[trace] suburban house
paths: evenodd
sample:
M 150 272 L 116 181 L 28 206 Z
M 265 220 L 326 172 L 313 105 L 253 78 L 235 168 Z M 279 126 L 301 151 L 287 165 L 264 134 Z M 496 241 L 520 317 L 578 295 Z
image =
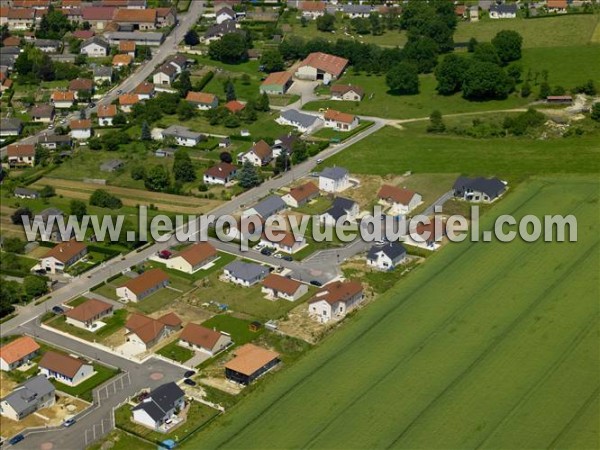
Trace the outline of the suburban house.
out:
M 334 319 L 341 319 L 349 312 L 358 306 L 363 301 L 363 287 L 359 282 L 351 281 L 338 281 L 329 284 L 320 289 L 309 303 L 309 315 L 315 318 L 322 323 L 326 323 Z
M 440 244 L 445 233 L 445 228 L 441 220 L 437 219 L 432 219 L 429 224 L 418 223 L 414 231 L 409 230 L 404 238 L 405 243 L 413 246 L 423 248 L 429 250 L 437 250 L 440 246 Z
M 341 192 L 350 187 L 349 172 L 344 168 L 336 166 L 324 169 L 319 175 L 319 189 L 329 193 L 334 193 Z
M 92 79 L 86 78 L 78 78 L 70 81 L 68 86 L 68 90 L 74 93 L 75 99 L 79 99 L 79 93 L 84 93 L 90 96 L 93 92 L 94 88 L 94 83 Z
M 33 43 L 34 47 L 40 50 L 45 53 L 57 53 L 60 49 L 61 45 L 61 41 L 57 40 L 49 39 L 36 39 Z
M 364 91 L 361 87 L 353 85 L 340 85 L 331 85 L 331 100 L 348 101 L 361 101 L 364 96 Z
M 71 136 L 67 135 L 63 135 L 51 134 L 44 133 L 38 137 L 38 145 L 50 150 L 54 150 L 58 149 L 62 147 L 72 147 L 73 143 Z
M 259 90 L 261 94 L 266 93 L 270 95 L 281 95 L 286 94 L 288 90 L 293 83 L 293 73 L 284 71 L 282 72 L 276 72 L 270 73 L 266 79 L 260 84 Z
M 567 0 L 547 0 L 546 7 L 548 12 L 550 13 L 563 14 L 567 13 L 568 8 L 568 4 Z
M 235 224 L 231 224 L 230 228 L 227 232 L 227 236 L 232 239 L 242 240 L 244 239 L 248 240 L 255 239 L 260 237 L 260 231 L 264 228 L 265 220 L 257 214 L 255 212 L 254 214 L 243 216 L 238 219 Z M 260 230 L 256 228 L 260 226 Z
M 273 230 L 275 229 L 269 231 L 273 238 L 273 240 L 269 239 L 266 233 L 263 233 L 260 242 L 263 245 L 288 254 L 293 254 L 303 248 L 307 245 L 305 238 L 296 239 L 293 233 L 285 230 Z
M 154 72 L 153 77 L 153 83 L 157 86 L 170 86 L 173 81 L 174 81 L 178 74 L 177 69 L 173 65 L 167 64 L 163 64 Z
M 378 192 L 378 199 L 380 204 L 384 206 L 390 207 L 389 214 L 394 215 L 407 214 L 414 210 L 418 205 L 422 203 L 422 196 L 415 192 L 404 188 L 400 188 L 390 185 L 383 185 Z
M 246 344 L 234 350 L 235 357 L 225 364 L 225 375 L 228 380 L 244 385 L 248 385 L 265 373 L 277 365 L 280 361 L 278 353 L 252 344 Z
M 130 55 L 133 59 L 136 55 L 136 42 L 134 41 L 123 40 L 119 42 L 119 52 L 122 53 Z
M 28 30 L 35 26 L 36 22 L 36 10 L 32 8 L 28 9 L 21 9 L 9 8 L 7 14 L 7 22 L 6 24 L 9 30 Z
M 246 217 L 257 215 L 265 220 L 269 217 L 274 215 L 286 209 L 287 207 L 284 201 L 278 196 L 274 195 L 270 195 L 258 203 L 253 207 L 243 212 L 241 216 Z
M 159 386 L 150 392 L 149 397 L 143 400 L 132 409 L 133 421 L 154 430 L 161 431 L 166 431 L 166 422 L 174 418 L 183 408 L 185 404 L 185 392 L 174 382 L 170 382 Z
M 103 6 L 88 6 L 81 9 L 82 14 L 81 18 L 82 22 L 88 22 L 92 29 L 99 31 L 106 29 L 108 25 L 112 22 L 116 9 L 115 7 Z
M 88 56 L 89 57 L 106 57 L 110 49 L 109 44 L 103 39 L 99 37 L 95 36 L 83 42 L 80 48 L 80 53 Z
M 200 133 L 190 130 L 189 128 L 177 125 L 172 125 L 169 127 L 161 131 L 161 137 L 164 141 L 165 138 L 171 137 L 175 140 L 176 144 L 181 146 L 192 147 L 196 145 L 204 139 L 204 135 Z
M 316 19 L 316 18 L 324 15 L 326 11 L 326 2 L 316 0 L 316 1 L 311 0 L 309 1 L 300 1 L 298 5 L 298 10 L 302 12 L 302 17 L 309 19 Z
M 68 91 L 54 91 L 51 96 L 51 101 L 55 108 L 60 109 L 68 109 L 72 107 L 75 101 L 75 96 L 74 92 Z
M 270 163 L 273 158 L 271 146 L 266 142 L 263 139 L 258 142 L 254 143 L 252 147 L 246 152 L 238 156 L 238 160 L 243 163 L 248 162 L 255 166 L 259 167 L 264 166 Z
M 139 97 L 135 94 L 128 93 L 130 94 L 123 94 L 119 96 L 119 106 L 122 111 L 128 113 L 132 111 L 132 107 L 136 104 L 140 102 Z
M 368 18 L 374 10 L 371 5 L 363 4 L 344 4 L 341 8 L 342 13 L 347 17 L 352 18 Z
M 218 106 L 218 98 L 214 95 L 209 93 L 197 92 L 189 91 L 186 97 L 186 100 L 193 105 L 198 109 L 203 110 L 207 110 L 215 108 Z
M 163 271 L 161 269 L 155 268 L 146 271 L 140 275 L 127 281 L 124 285 L 116 288 L 116 295 L 120 298 L 126 299 L 130 301 L 137 302 L 142 300 L 162 288 L 168 286 L 169 282 L 169 276 Z
M 154 319 L 141 314 L 134 313 L 130 316 L 125 325 L 126 331 L 126 340 L 133 343 L 143 351 L 147 350 L 155 345 L 170 334 L 180 329 L 182 323 L 180 318 L 175 313 L 169 313 L 157 319 Z
M 262 287 L 261 291 L 270 299 L 274 299 L 281 298 L 290 301 L 296 301 L 308 292 L 308 286 L 290 278 L 285 277 L 275 274 L 269 274 L 262 282 Z
M 104 172 L 113 172 L 117 171 L 121 169 L 125 166 L 125 162 L 123 160 L 119 159 L 112 159 L 105 162 L 100 165 L 100 170 Z
M 93 298 L 87 300 L 79 305 L 65 312 L 66 323 L 89 331 L 93 331 L 97 328 L 94 324 L 104 318 L 112 315 L 114 308 L 112 304 Z
M 360 211 L 358 203 L 350 199 L 340 197 L 336 197 L 333 202 L 332 206 L 324 213 L 320 215 L 320 222 L 328 226 L 334 226 L 338 223 L 342 223 L 346 221 L 351 222 L 355 221 Z
M 500 4 L 491 4 L 489 11 L 489 17 L 492 19 L 509 19 L 516 18 L 518 9 L 518 5 L 511 3 L 504 3 Z
M 488 179 L 483 177 L 473 178 L 464 177 L 460 176 L 453 185 L 454 197 L 473 202 L 481 202 L 488 203 L 492 202 L 502 195 L 506 189 L 506 184 L 497 178 L 490 178 Z
M 339 79 L 349 62 L 347 59 L 332 55 L 320 52 L 315 52 L 309 54 L 300 64 L 295 75 L 297 78 L 315 81 L 320 80 L 327 84 L 334 80 Z
M 140 10 L 134 10 L 118 8 L 115 13 L 113 19 L 120 27 L 127 27 L 132 30 L 143 31 L 153 30 L 156 28 L 157 14 L 157 10 L 152 8 Z
M 15 187 L 13 194 L 16 198 L 27 199 L 38 199 L 40 196 L 39 192 L 31 189 L 18 187 L 16 189 Z
M 36 356 L 37 356 L 40 347 L 30 336 L 22 336 L 0 347 L 0 370 L 5 371 L 9 371 L 15 369 L 28 362 Z
M 287 109 L 289 110 L 282 111 L 279 116 L 275 121 L 281 125 L 285 125 L 292 126 L 302 133 L 311 133 L 321 127 L 323 123 L 322 119 L 314 115 L 304 113 L 294 109 Z
M 106 66 L 96 66 L 93 71 L 93 78 L 95 84 L 99 85 L 112 82 L 113 71 L 112 67 Z
M 288 207 L 296 208 L 301 207 L 320 195 L 319 189 L 314 183 L 309 181 L 304 184 L 291 189 L 289 193 L 281 197 Z
M 112 126 L 114 117 L 118 114 L 117 106 L 113 104 L 109 105 L 99 105 L 97 110 L 98 124 L 101 126 Z
M 69 125 L 71 129 L 70 135 L 73 139 L 77 139 L 82 140 L 89 139 L 92 135 L 92 124 L 91 119 L 79 119 L 75 120 L 71 120 Z
M 23 124 L 21 120 L 16 118 L 4 118 L 0 120 L 0 137 L 17 136 L 21 134 L 23 128 Z
M 274 159 L 280 156 L 284 152 L 288 155 L 292 155 L 294 145 L 299 139 L 299 137 L 292 133 L 288 133 L 278 137 L 274 142 L 272 148 L 271 146 L 273 157 Z
M 230 8 L 228 7 L 223 7 L 217 11 L 216 16 L 215 14 L 216 24 L 220 24 L 227 20 L 234 20 L 236 19 L 236 15 L 234 11 Z
M 177 13 L 175 8 L 169 7 L 163 7 L 161 8 L 156 8 L 156 24 L 157 28 L 169 27 L 177 23 Z
M 53 406 L 55 403 L 55 386 L 42 375 L 38 375 L 31 378 L 19 385 L 10 393 L 0 400 L 0 415 L 15 421 L 18 421 L 41 409 Z
M 237 167 L 231 164 L 224 162 L 220 162 L 220 163 L 208 169 L 204 172 L 203 179 L 204 184 L 212 184 L 225 185 L 232 181 L 236 177 L 237 173 Z
M 193 273 L 215 260 L 218 256 L 217 251 L 213 245 L 207 242 L 199 242 L 189 246 L 176 255 L 173 256 L 166 261 L 166 268 L 171 269 L 178 270 L 189 274 Z
M 239 29 L 237 23 L 233 20 L 225 20 L 219 24 L 216 24 L 208 28 L 202 37 L 202 41 L 206 42 L 206 43 L 218 40 L 223 36 L 228 34 L 237 33 L 241 34 L 245 36 L 246 34 L 245 30 Z
M 176 70 L 179 75 L 183 70 L 185 70 L 188 64 L 188 62 L 187 58 L 183 55 L 179 54 L 169 56 L 165 61 L 165 64 L 173 66 Z
M 92 376 L 95 372 L 92 364 L 86 364 L 83 360 L 52 351 L 47 351 L 43 356 L 38 365 L 40 369 L 40 373 L 44 375 L 48 378 L 52 378 L 64 384 L 71 386 L 76 386 L 84 380 Z
M 148 100 L 154 97 L 155 93 L 155 88 L 154 84 L 147 81 L 143 81 L 134 89 L 133 93 L 138 96 L 139 100 Z
M 327 128 L 331 128 L 335 129 L 339 131 L 347 132 L 352 130 L 359 125 L 359 120 L 358 116 L 351 114 L 341 112 L 336 110 L 328 109 L 324 115 L 325 124 L 323 125 Z
M 32 144 L 12 144 L 7 147 L 7 153 L 8 163 L 10 167 L 28 166 L 33 167 L 35 164 L 35 146 Z
M 231 336 L 225 333 L 207 328 L 198 324 L 188 323 L 183 329 L 179 339 L 179 344 L 195 351 L 200 351 L 209 355 L 213 356 L 217 354 L 228 347 L 233 344 Z
M 248 263 L 240 261 L 234 261 L 224 267 L 224 275 L 225 279 L 231 282 L 245 287 L 249 287 L 259 282 L 269 274 L 269 270 L 267 267 L 254 263 Z
M 33 122 L 39 122 L 48 123 L 52 122 L 54 118 L 55 110 L 54 105 L 48 104 L 46 105 L 38 105 L 33 107 L 29 112 L 30 117 L 31 117 Z
M 133 58 L 128 54 L 115 54 L 112 60 L 112 66 L 117 69 L 120 69 L 131 65 L 133 61 Z
M 61 242 L 49 250 L 42 258 L 40 262 L 41 267 L 47 272 L 54 274 L 63 272 L 82 258 L 88 253 L 88 249 L 85 243 L 74 240 Z
M 371 247 L 367 254 L 367 265 L 380 270 L 391 270 L 406 260 L 407 254 L 406 250 L 402 244 L 397 242 L 392 242 L 382 245 L 375 245 Z

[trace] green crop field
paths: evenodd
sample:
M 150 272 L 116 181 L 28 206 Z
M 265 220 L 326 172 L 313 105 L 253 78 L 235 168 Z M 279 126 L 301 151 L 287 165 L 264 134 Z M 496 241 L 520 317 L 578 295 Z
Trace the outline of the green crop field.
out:
M 597 448 L 599 391 L 598 364 L 599 229 L 597 218 L 600 184 L 596 176 L 556 176 L 552 178 L 537 178 L 521 185 L 483 218 L 481 230 L 492 229 L 492 220 L 499 214 L 525 215 L 574 214 L 578 221 L 578 243 L 511 242 L 451 244 L 354 317 L 316 349 L 244 399 L 229 412 L 226 421 L 217 421 L 182 445 L 182 449 L 206 448 Z

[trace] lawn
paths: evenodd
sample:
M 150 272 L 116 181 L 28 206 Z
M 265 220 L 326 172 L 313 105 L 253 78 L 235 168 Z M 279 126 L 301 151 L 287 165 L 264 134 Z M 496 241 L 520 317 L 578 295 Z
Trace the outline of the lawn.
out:
M 249 329 L 250 322 L 252 321 L 240 319 L 228 314 L 214 316 L 201 324 L 210 329 L 214 328 L 220 331 L 223 331 L 231 335 L 232 339 L 236 345 L 241 345 L 253 340 L 265 330 L 262 327 L 258 332 L 254 332 Z
M 64 392 L 90 402 L 93 400 L 92 391 L 97 387 L 119 373 L 119 369 L 113 369 L 97 364 L 93 364 L 94 370 L 96 372 L 93 376 L 74 387 L 68 386 L 53 379 L 51 380 L 57 390 Z
M 191 350 L 178 345 L 178 340 L 176 340 L 159 349 L 156 353 L 157 353 L 170 359 L 183 363 L 191 359 L 194 355 L 194 351 Z
M 355 173 L 379 175 L 395 174 L 410 171 L 414 173 L 461 173 L 465 175 L 497 176 L 510 180 L 518 181 L 532 175 L 555 173 L 587 173 L 600 171 L 598 135 L 594 134 L 573 138 L 535 140 L 524 138 L 501 138 L 480 140 L 450 135 L 433 135 L 424 133 L 425 123 L 405 125 L 405 131 L 387 126 L 325 162 L 329 166 L 340 165 Z
M 219 252 L 219 257 L 217 260 L 213 261 L 211 266 L 205 269 L 200 269 L 192 274 L 188 274 L 174 269 L 167 268 L 165 264 L 155 261 L 149 261 L 149 266 L 159 268 L 174 277 L 191 281 L 195 281 L 207 277 L 213 273 L 221 270 L 226 265 L 236 259 L 236 256 L 228 253 Z
M 315 215 L 319 215 L 323 213 L 327 210 L 332 206 L 332 200 L 325 196 L 320 196 L 308 203 L 294 210 L 294 212 L 312 216 Z
M 144 314 L 150 314 L 156 311 L 163 309 L 173 302 L 176 299 L 181 296 L 184 291 L 180 292 L 176 290 L 168 288 L 164 288 L 157 291 L 149 296 L 138 302 L 133 302 L 129 303 L 129 306 Z M 171 288 L 175 286 L 171 279 L 170 284 Z M 190 287 L 188 284 L 187 291 Z
M 497 214 L 528 215 L 575 214 L 579 222 L 578 243 L 514 242 L 477 243 L 466 241 L 448 246 L 353 318 L 306 357 L 281 372 L 258 392 L 249 393 L 229 414 L 226 421 L 217 421 L 185 443 L 182 448 L 433 448 L 596 448 L 598 440 L 598 353 L 597 336 L 600 271 L 598 256 L 600 237 L 597 214 L 600 186 L 596 176 L 555 176 L 525 183 L 483 218 L 481 230 L 490 230 Z
M 29 274 L 31 268 L 39 262 L 37 260 L 33 259 L 20 255 L 9 253 L 2 251 L 0 254 L 0 272 L 9 271 L 11 275 L 12 272 L 19 273 L 25 276 Z
M 362 121 L 357 127 L 350 131 L 339 131 L 335 129 L 331 128 L 323 128 L 315 133 L 314 132 L 313 137 L 329 139 L 338 139 L 341 141 L 345 140 L 373 125 L 373 122 L 369 121 Z
M 124 326 L 127 318 L 127 311 L 124 309 L 120 309 L 115 311 L 111 317 L 101 319 L 106 324 L 96 332 L 87 331 L 67 323 L 64 315 L 57 316 L 46 323 L 47 325 L 72 335 L 86 340 L 92 342 L 102 342 L 106 338 L 113 334 Z M 76 306 L 71 303 L 70 306 Z

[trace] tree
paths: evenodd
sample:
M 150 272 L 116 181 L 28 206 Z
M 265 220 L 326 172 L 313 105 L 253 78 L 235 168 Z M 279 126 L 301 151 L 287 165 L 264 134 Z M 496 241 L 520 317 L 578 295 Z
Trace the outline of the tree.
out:
M 463 87 L 463 95 L 466 99 L 475 100 L 504 99 L 514 87 L 514 83 L 512 79 L 506 75 L 505 71 L 497 65 L 489 62 L 485 62 L 473 61 L 466 72 Z
M 590 96 L 595 96 L 597 92 L 596 87 L 594 81 L 590 79 L 585 84 L 578 86 L 574 88 L 574 92 L 579 93 L 583 93 Z
M 240 119 L 237 115 L 233 114 L 229 114 L 224 118 L 223 123 L 223 125 L 228 128 L 235 128 L 239 127 L 241 123 Z
M 352 19 L 351 19 L 350 23 L 355 32 L 360 35 L 369 34 L 371 30 L 371 24 L 368 18 L 357 17 Z
M 512 78 L 516 84 L 521 82 L 522 68 L 523 67 L 519 64 L 511 64 L 506 68 L 506 72 L 508 76 Z
M 224 86 L 225 93 L 227 102 L 232 101 L 237 99 L 236 93 L 235 91 L 235 87 L 231 79 L 228 79 Z
M 47 185 L 45 185 L 40 191 L 40 197 L 43 198 L 50 198 L 56 195 L 56 193 L 54 187 Z
M 308 154 L 306 142 L 298 138 L 292 145 L 292 163 L 296 164 L 300 163 L 308 159 Z
M 190 72 L 187 70 L 182 71 L 177 80 L 174 84 L 174 87 L 178 90 L 180 98 L 185 98 L 190 90 L 192 90 L 192 85 L 190 77 Z
M 176 181 L 187 182 L 194 181 L 196 178 L 195 170 L 190 157 L 187 151 L 183 149 L 179 149 L 175 153 L 173 168 L 173 174 Z
M 307 27 L 308 23 L 308 19 L 304 16 L 301 16 L 300 21 L 301 25 L 303 28 Z
M 279 46 L 279 50 L 285 60 L 291 60 L 298 59 L 305 56 L 305 40 L 300 36 L 295 35 L 291 35 L 281 42 Z
M 595 121 L 600 122 L 600 102 L 597 102 L 593 104 L 591 112 L 591 119 Z
M 285 68 L 283 58 L 279 50 L 275 49 L 270 50 L 266 50 L 262 55 L 260 61 L 261 66 L 263 66 L 263 70 L 268 73 L 281 71 Z
M 527 111 L 516 116 L 507 116 L 504 121 L 503 126 L 506 130 L 515 135 L 520 136 L 525 134 L 530 130 L 538 128 L 544 124 L 546 120 L 546 116 L 542 113 L 532 108 Z
M 547 81 L 543 81 L 540 85 L 538 98 L 541 99 L 545 100 L 547 97 L 551 95 L 551 89 L 550 85 Z
M 370 23 L 371 31 L 371 32 L 374 36 L 378 36 L 383 34 L 384 32 L 384 26 L 380 16 L 378 13 L 371 13 L 368 19 Z
M 140 137 L 142 141 L 149 141 L 152 139 L 151 132 L 150 128 L 147 121 L 144 121 L 141 128 L 141 135 Z
M 11 222 L 15 225 L 22 225 L 24 222 L 24 217 L 28 217 L 30 224 L 33 217 L 33 212 L 27 207 L 19 207 L 11 216 Z
M 270 108 L 269 98 L 266 92 L 263 92 L 263 93 L 259 98 L 256 104 L 256 109 L 259 111 L 267 112 L 271 109 Z
M 494 47 L 496 48 L 498 56 L 503 64 L 508 64 L 509 62 L 518 60 L 521 58 L 523 37 L 517 32 L 512 30 L 503 30 L 498 32 L 491 42 Z
M 526 98 L 530 96 L 531 94 L 531 86 L 529 82 L 530 81 L 525 81 L 522 86 L 521 89 L 521 97 Z
M 35 275 L 29 275 L 24 277 L 23 282 L 23 288 L 26 295 L 30 298 L 34 298 L 38 297 L 47 293 L 49 289 L 47 282 L 47 278 Z
M 256 121 L 257 120 L 256 103 L 254 100 L 249 100 L 251 101 L 248 101 L 244 109 L 242 110 L 241 115 L 242 120 L 247 123 L 252 123 Z
M 186 121 L 190 119 L 194 116 L 196 112 L 196 108 L 190 103 L 186 101 L 181 101 L 177 107 L 177 114 L 180 121 Z
M 50 156 L 50 151 L 46 148 L 43 146 L 39 144 L 35 146 L 35 164 L 37 165 L 46 166 L 48 163 Z
M 116 126 L 122 126 L 127 124 L 127 120 L 125 115 L 124 114 L 119 112 L 114 117 L 112 123 Z
M 3 241 L 3 249 L 5 252 L 23 254 L 25 250 L 26 242 L 22 240 L 17 237 L 10 237 L 6 236 Z
M 169 189 L 171 183 L 169 174 L 167 170 L 164 166 L 160 165 L 154 165 L 147 171 L 145 181 L 145 186 L 148 190 L 160 192 L 165 191 Z
M 387 74 L 386 78 L 386 82 L 392 93 L 402 95 L 408 95 L 417 94 L 419 91 L 419 81 L 417 69 L 412 64 L 405 62 L 401 62 L 393 67 Z
M 38 82 L 39 80 L 46 81 L 50 81 L 54 80 L 55 76 L 54 64 L 48 55 L 40 50 L 31 46 L 27 46 L 19 55 L 15 61 L 15 70 L 21 78 L 22 82 L 29 83 Z M 76 78 L 77 76 L 72 77 Z
M 248 60 L 248 43 L 246 37 L 240 33 L 231 33 L 225 35 L 220 39 L 210 43 L 208 53 L 210 58 L 219 61 L 230 64 L 237 64 Z
M 125 145 L 131 142 L 129 134 L 124 131 L 110 131 L 101 137 L 101 141 L 105 150 L 110 151 L 117 151 L 121 145 Z
M 131 169 L 131 178 L 134 180 L 143 180 L 145 177 L 145 168 L 143 165 L 139 165 L 134 167 Z
M 501 64 L 501 61 L 497 51 L 496 47 L 489 43 L 479 43 L 475 49 L 474 54 L 474 58 L 479 61 L 483 62 L 487 62 L 499 65 Z
M 36 32 L 36 37 L 39 39 L 55 39 L 59 40 L 62 39 L 66 32 L 72 30 L 73 28 L 67 17 L 67 16 L 56 10 L 53 5 L 50 5 L 46 14 L 42 18 Z
M 431 113 L 430 118 L 430 123 L 427 128 L 427 133 L 443 133 L 446 129 L 441 112 L 437 110 L 435 110 Z
M 319 31 L 326 32 L 332 32 L 335 28 L 335 16 L 327 13 L 323 15 L 316 18 L 316 26 Z
M 224 162 L 230 164 L 233 162 L 233 159 L 230 153 L 225 151 L 223 152 L 221 152 L 219 156 L 221 162 Z
M 184 37 L 184 41 L 187 46 L 194 46 L 199 44 L 200 40 L 198 34 L 195 30 L 192 29 L 186 33 Z
M 122 207 L 122 201 L 117 197 L 102 189 L 97 189 L 99 190 L 94 191 L 90 197 L 89 202 L 90 206 L 96 206 L 104 208 L 114 209 L 118 209 Z
M 80 200 L 73 199 L 70 203 L 70 215 L 76 216 L 77 219 L 80 220 L 84 217 L 83 216 L 87 214 L 87 208 L 85 202 L 84 202 Z
M 438 46 L 433 39 L 426 37 L 417 37 L 415 38 L 409 39 L 402 52 L 403 58 L 408 61 L 412 62 L 416 67 L 419 73 L 429 73 L 434 69 L 437 63 L 438 51 Z
M 456 54 L 450 54 L 445 56 L 439 65 L 435 68 L 435 76 L 438 83 L 436 89 L 439 94 L 446 95 L 450 95 L 461 90 L 465 73 L 469 65 L 469 61 L 465 58 Z
M 257 168 L 248 161 L 246 161 L 238 173 L 238 177 L 239 183 L 242 188 L 248 189 L 259 185 L 262 181 L 257 169 Z
M 468 42 L 467 47 L 467 49 L 469 53 L 473 53 L 475 50 L 478 44 L 478 42 L 476 38 L 472 37 Z
M 275 161 L 275 167 L 276 173 L 287 172 L 291 167 L 291 163 L 290 158 L 286 151 L 282 151 Z

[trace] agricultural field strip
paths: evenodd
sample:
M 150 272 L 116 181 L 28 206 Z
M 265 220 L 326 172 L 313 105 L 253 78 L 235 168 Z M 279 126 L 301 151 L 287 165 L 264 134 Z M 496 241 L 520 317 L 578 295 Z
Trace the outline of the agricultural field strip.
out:
M 585 414 L 592 412 L 597 417 L 592 417 L 593 426 L 596 427 L 599 421 L 598 418 L 599 412 L 598 403 L 600 399 L 600 387 L 598 387 L 580 408 L 577 413 L 570 422 L 566 424 L 556 437 L 554 441 L 550 444 L 549 448 L 564 448 L 563 445 L 559 445 L 561 439 L 565 436 L 567 432 L 571 431 L 581 418 L 585 418 Z M 594 343 L 597 344 L 597 338 Z M 571 445 L 574 449 L 576 446 Z M 565 444 L 564 447 L 568 447 Z
M 469 253 L 468 252 L 468 251 L 464 251 L 463 254 Z M 350 345 L 354 342 L 351 342 L 346 345 Z M 536 194 L 533 194 L 533 195 L 529 197 L 531 198 Z M 254 418 L 253 421 L 254 421 L 258 418 Z M 289 394 L 292 391 L 288 391 Z M 458 259 L 456 260 L 455 261 L 455 262 L 459 260 Z M 382 323 L 378 324 L 376 325 L 382 325 L 380 324 Z M 336 358 L 334 357 L 335 358 L 330 358 L 332 359 Z M 398 307 L 398 305 L 395 306 Z M 279 396 L 282 397 L 284 396 Z M 318 368 L 317 370 L 319 370 Z

